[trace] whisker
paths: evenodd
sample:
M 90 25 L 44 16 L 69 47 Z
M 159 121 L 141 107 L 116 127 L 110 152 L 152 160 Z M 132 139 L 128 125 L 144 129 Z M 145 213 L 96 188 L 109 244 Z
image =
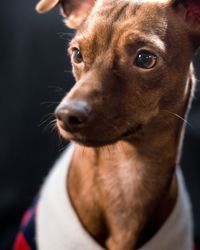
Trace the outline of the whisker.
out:
M 66 145 L 62 145 L 62 147 L 60 147 L 58 151 L 61 152 L 65 150 L 66 149 Z
M 51 89 L 55 90 L 57 92 L 61 92 L 65 93 L 67 91 L 65 89 L 59 86 L 49 85 L 48 88 Z
M 161 110 L 167 112 L 168 112 L 168 113 L 173 115 L 181 120 L 186 124 L 190 126 L 192 128 L 193 128 L 192 124 L 184 118 L 177 114 L 173 112 L 166 110 Z
M 51 120 L 46 126 L 45 126 L 43 130 L 44 132 L 48 130 L 49 128 L 52 133 L 51 129 L 52 131 L 52 126 L 53 126 L 55 130 L 56 126 L 56 119 Z
M 51 124 L 51 127 L 50 132 L 52 133 L 56 132 L 57 134 L 57 126 L 55 125 L 52 126 Z
M 58 101 L 45 101 L 39 104 L 43 105 L 47 105 L 48 103 L 48 107 L 56 104 L 57 105 L 61 102 Z
M 72 71 L 70 70 L 64 70 L 64 73 L 68 73 L 72 74 Z
M 54 113 L 50 113 L 46 115 L 42 118 L 42 119 L 40 123 L 39 122 L 38 127 L 40 127 L 50 120 L 50 119 L 54 118 Z
M 58 32 L 57 35 L 58 35 L 60 39 L 64 39 L 68 41 L 69 42 L 70 42 L 74 35 L 74 32 Z
M 66 145 L 63 145 L 62 137 L 58 129 L 58 133 L 57 133 L 59 141 L 58 147 L 59 147 L 58 151 L 61 152 L 66 148 Z

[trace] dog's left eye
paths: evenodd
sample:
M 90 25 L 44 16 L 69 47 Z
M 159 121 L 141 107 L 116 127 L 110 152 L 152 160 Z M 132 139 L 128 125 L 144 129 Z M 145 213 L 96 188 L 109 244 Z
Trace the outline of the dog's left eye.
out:
M 83 58 L 81 53 L 79 49 L 78 48 L 74 48 L 72 54 L 72 58 L 75 63 L 79 63 L 83 62 Z
M 156 65 L 157 61 L 157 56 L 152 53 L 148 51 L 142 50 L 144 51 L 140 51 L 137 55 L 134 64 L 135 62 L 135 65 L 141 68 L 146 69 L 150 69 L 154 67 Z

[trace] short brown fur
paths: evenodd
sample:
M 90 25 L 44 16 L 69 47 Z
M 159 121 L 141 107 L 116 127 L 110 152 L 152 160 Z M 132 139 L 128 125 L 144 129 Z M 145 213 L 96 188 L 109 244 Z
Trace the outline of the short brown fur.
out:
M 66 131 L 58 119 L 57 123 L 59 131 L 64 138 L 74 140 L 79 143 L 76 147 L 71 163 L 67 187 L 74 207 L 82 223 L 87 230 L 101 245 L 110 250 L 133 250 L 142 245 L 154 235 L 168 217 L 174 207 L 177 197 L 176 167 L 179 162 L 179 154 L 184 128 L 183 120 L 186 118 L 194 87 L 192 67 L 190 65 L 195 52 L 199 44 L 200 32 L 199 20 L 186 18 L 187 11 L 190 11 L 189 1 L 181 1 L 173 7 L 174 1 L 166 1 L 166 3 L 148 2 L 137 4 L 132 1 L 99 0 L 94 7 L 90 6 L 91 12 L 82 21 L 74 38 L 70 44 L 69 52 L 72 56 L 73 72 L 76 79 L 76 84 L 63 100 L 63 102 L 84 100 L 91 106 L 91 112 L 87 126 L 83 126 L 77 133 Z M 153 69 L 145 70 L 134 65 L 134 58 L 140 48 L 154 52 L 158 57 L 157 65 Z M 78 64 L 73 61 L 73 48 L 78 48 L 83 56 L 83 63 Z

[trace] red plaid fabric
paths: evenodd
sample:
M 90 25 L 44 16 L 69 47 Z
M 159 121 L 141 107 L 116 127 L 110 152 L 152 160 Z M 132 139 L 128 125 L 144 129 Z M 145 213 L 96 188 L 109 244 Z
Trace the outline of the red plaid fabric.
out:
M 13 250 L 36 250 L 35 235 L 35 222 L 37 206 L 37 199 L 33 204 L 33 205 L 25 214 L 22 219 L 19 232 L 16 238 L 13 248 Z

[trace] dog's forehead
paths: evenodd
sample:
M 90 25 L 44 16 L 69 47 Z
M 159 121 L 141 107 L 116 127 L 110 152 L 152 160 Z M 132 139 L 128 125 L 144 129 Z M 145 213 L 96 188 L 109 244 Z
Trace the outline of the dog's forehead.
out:
M 160 23 L 163 23 L 162 17 L 166 12 L 166 7 L 169 0 L 97 0 L 97 2 L 85 24 L 85 28 L 89 31 L 91 31 L 94 33 L 95 29 L 98 30 L 96 27 L 102 24 L 105 26 L 122 27 L 126 23 L 130 22 L 130 27 L 137 28 L 142 25 L 145 30 L 145 26 L 150 30 L 149 22 L 151 23 L 151 27 L 153 28 L 160 25 Z
M 128 0 L 134 2 L 136 4 L 142 4 L 146 2 L 147 3 L 167 3 L 170 1 L 168 0 Z
M 98 8 L 102 8 L 103 6 L 105 7 L 111 4 L 117 8 L 119 4 L 127 3 L 132 5 L 136 5 L 151 4 L 155 4 L 153 5 L 160 4 L 166 4 L 170 3 L 171 0 L 97 0 L 96 3 L 96 7 Z
M 148 37 L 152 36 L 163 39 L 162 38 L 165 34 L 167 24 L 166 24 L 164 7 L 160 6 L 161 1 L 165 2 L 166 4 L 166 0 L 154 0 L 158 2 L 158 5 L 151 3 L 153 0 L 99 0 L 85 24 L 85 26 L 77 34 L 76 39 L 83 42 L 85 47 L 95 47 L 90 45 L 94 42 L 97 47 L 97 43 L 101 48 L 109 44 L 114 40 L 123 40 L 126 44 L 126 37 L 131 37 L 128 35 L 131 35 L 134 41 L 134 33 L 137 39 L 140 34 L 147 36 Z

